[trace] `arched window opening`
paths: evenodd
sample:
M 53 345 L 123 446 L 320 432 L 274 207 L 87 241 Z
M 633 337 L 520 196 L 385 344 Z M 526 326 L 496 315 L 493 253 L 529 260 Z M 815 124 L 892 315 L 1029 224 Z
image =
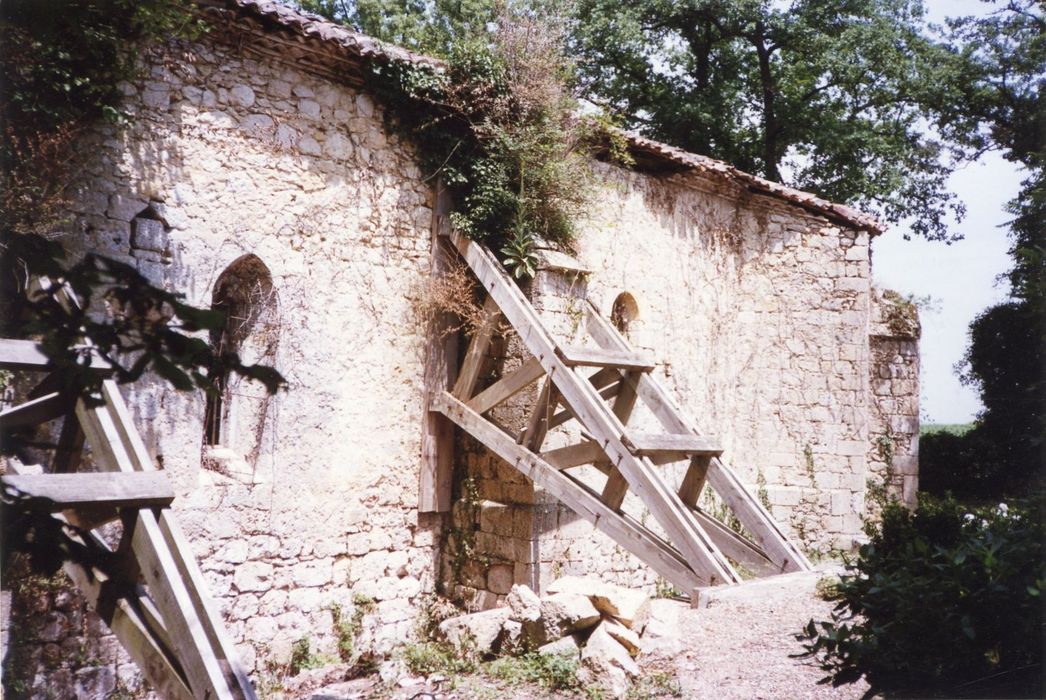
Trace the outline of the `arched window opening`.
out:
M 217 353 L 237 353 L 245 364 L 274 364 L 278 342 L 278 309 L 277 298 L 269 270 L 259 258 L 253 255 L 245 255 L 234 262 L 217 278 L 212 297 L 212 309 L 223 311 L 225 318 L 223 327 L 211 333 L 211 343 Z M 227 447 L 251 462 L 258 456 L 270 397 L 262 384 L 226 373 L 219 373 L 211 378 L 213 390 L 208 393 L 204 421 L 204 445 Z
M 616 297 L 613 303 L 611 314 L 611 320 L 613 324 L 622 334 L 627 336 L 630 328 L 639 315 L 638 305 L 634 297 L 629 292 L 623 292 Z

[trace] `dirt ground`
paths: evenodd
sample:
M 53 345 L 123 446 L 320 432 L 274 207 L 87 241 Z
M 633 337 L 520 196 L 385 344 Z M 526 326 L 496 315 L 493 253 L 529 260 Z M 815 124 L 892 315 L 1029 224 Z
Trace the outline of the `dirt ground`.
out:
M 635 700 L 669 697 L 720 700 L 860 698 L 868 688 L 863 682 L 837 688 L 817 683 L 825 674 L 811 662 L 791 657 L 803 650 L 794 636 L 810 618 L 827 619 L 833 605 L 816 596 L 815 585 L 826 571 L 777 577 L 709 593 L 706 607 L 693 608 L 686 602 L 656 600 L 657 616 L 678 624 L 678 642 L 664 641 L 659 648 L 638 658 L 643 674 L 628 697 Z M 553 698 L 605 697 L 584 688 L 576 693 L 550 692 L 536 685 L 505 683 L 480 674 L 450 679 L 437 676 L 426 679 L 405 677 L 383 683 L 376 675 L 298 693 L 294 695 L 311 700 L 353 700 L 367 698 L 393 698 L 397 700 L 484 700 L 549 700 Z

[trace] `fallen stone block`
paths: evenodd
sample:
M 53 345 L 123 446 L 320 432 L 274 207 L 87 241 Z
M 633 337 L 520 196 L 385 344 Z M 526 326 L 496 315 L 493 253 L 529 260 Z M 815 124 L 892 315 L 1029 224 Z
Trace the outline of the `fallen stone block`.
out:
M 581 648 L 578 641 L 577 635 L 570 635 L 544 645 L 537 649 L 537 653 L 543 655 L 569 655 L 577 659 Z
M 593 627 L 601 621 L 600 613 L 586 596 L 572 593 L 559 593 L 540 600 L 541 623 L 547 631 L 547 641 L 552 641 L 567 635 Z
M 512 619 L 522 622 L 537 620 L 541 615 L 541 600 L 534 591 L 525 585 L 517 584 L 512 586 L 506 598 L 506 603 L 511 612 Z
M 631 679 L 640 675 L 638 666 L 624 646 L 616 641 L 603 623 L 597 626 L 581 651 L 581 665 L 578 676 L 583 684 L 597 686 L 605 690 L 616 699 L 626 697 L 631 684 Z
M 624 647 L 633 658 L 640 652 L 641 639 L 639 635 L 633 630 L 613 620 L 604 620 L 604 625 L 610 636 Z
M 496 654 L 504 623 L 508 620 L 511 611 L 507 608 L 496 608 L 469 614 L 445 620 L 439 626 L 439 634 L 444 640 L 460 650 L 474 650 L 482 655 Z
M 593 579 L 573 576 L 567 576 L 556 580 L 548 588 L 548 592 L 553 594 L 564 593 L 573 593 L 587 596 L 595 607 L 602 613 L 613 617 L 626 626 L 633 627 L 636 620 L 642 617 L 650 600 L 649 596 L 641 591 L 617 586 Z
M 643 654 L 667 656 L 673 656 L 682 651 L 681 631 L 679 625 L 680 614 L 683 603 L 664 599 L 651 600 L 637 624 L 641 634 L 640 650 Z

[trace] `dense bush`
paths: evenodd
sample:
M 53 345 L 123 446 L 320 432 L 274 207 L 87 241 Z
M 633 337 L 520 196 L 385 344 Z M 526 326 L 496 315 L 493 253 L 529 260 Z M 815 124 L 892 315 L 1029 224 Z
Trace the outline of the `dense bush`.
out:
M 824 680 L 839 685 L 866 678 L 872 691 L 921 696 L 974 697 L 1043 697 L 1042 664 L 1043 637 L 1042 592 L 1046 577 L 1043 550 L 1042 502 L 1018 507 L 1004 504 L 972 512 L 953 499 L 935 500 L 923 499 L 914 513 L 895 503 L 884 508 L 881 524 L 869 527 L 870 538 L 830 596 L 838 601 L 830 621 L 810 622 L 800 636 L 808 657 L 815 657 L 830 675 Z

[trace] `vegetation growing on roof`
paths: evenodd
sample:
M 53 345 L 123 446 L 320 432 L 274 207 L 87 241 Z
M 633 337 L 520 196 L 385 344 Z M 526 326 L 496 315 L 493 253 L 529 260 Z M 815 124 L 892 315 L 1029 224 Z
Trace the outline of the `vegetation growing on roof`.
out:
M 576 104 L 567 87 L 572 67 L 562 51 L 562 30 L 552 15 L 516 14 L 499 15 L 494 32 L 454 40 L 449 44 L 445 70 L 404 62 L 373 66 L 380 79 L 374 82 L 398 128 L 409 135 L 418 148 L 426 179 L 440 178 L 452 193 L 456 208 L 451 220 L 458 231 L 501 252 L 504 264 L 519 278 L 535 274 L 534 247 L 540 240 L 570 248 L 588 197 L 587 161 L 590 126 L 574 116 Z

